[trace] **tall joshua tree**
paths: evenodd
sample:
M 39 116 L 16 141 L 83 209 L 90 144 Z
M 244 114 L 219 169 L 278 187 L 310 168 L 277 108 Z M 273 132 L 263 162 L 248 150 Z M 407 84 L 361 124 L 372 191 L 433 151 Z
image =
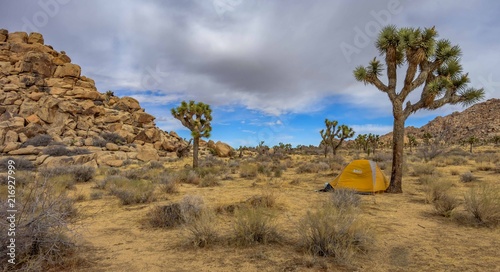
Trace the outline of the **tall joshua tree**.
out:
M 325 119 L 326 130 L 323 128 L 320 132 L 322 139 L 322 144 L 325 145 L 325 158 L 327 154 L 327 147 L 331 145 L 333 155 L 335 156 L 337 150 L 341 145 L 345 139 L 353 137 L 355 132 L 354 133 L 353 129 L 345 125 L 341 125 L 337 127 L 338 121 L 334 120 L 332 121 Z
M 184 126 L 191 130 L 191 134 L 194 140 L 193 145 L 193 168 L 198 168 L 198 159 L 199 141 L 201 137 L 209 138 L 212 128 L 210 122 L 212 121 L 211 110 L 210 106 L 201 102 L 195 104 L 195 102 L 191 101 L 188 103 L 182 101 L 180 106 L 176 108 L 171 110 L 173 117 L 181 121 Z
M 484 97 L 484 89 L 467 88 L 469 81 L 468 74 L 464 74 L 460 62 L 461 49 L 456 45 L 452 45 L 450 41 L 445 39 L 437 40 L 438 34 L 434 27 L 422 29 L 418 28 L 398 28 L 392 24 L 382 29 L 376 42 L 376 47 L 385 60 L 387 81 L 385 84 L 380 78 L 384 69 L 383 64 L 375 58 L 371 61 L 367 67 L 359 66 L 354 70 L 354 77 L 363 83 L 373 85 L 379 90 L 387 94 L 392 106 L 394 120 L 393 129 L 393 158 L 391 178 L 391 183 L 387 191 L 394 193 L 402 193 L 402 188 L 404 133 L 405 121 L 412 114 L 421 109 L 433 110 L 441 107 L 446 104 L 460 104 L 467 106 L 476 103 Z M 397 91 L 397 68 L 406 66 L 406 74 Z M 419 100 L 413 103 L 408 99 L 408 95 L 418 89 L 421 93 Z

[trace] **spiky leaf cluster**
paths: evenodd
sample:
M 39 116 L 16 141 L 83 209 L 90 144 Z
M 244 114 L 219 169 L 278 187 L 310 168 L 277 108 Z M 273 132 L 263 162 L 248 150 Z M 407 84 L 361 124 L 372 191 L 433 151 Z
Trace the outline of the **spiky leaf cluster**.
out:
M 195 103 L 195 101 L 189 101 L 189 103 L 182 101 L 180 106 L 171 110 L 173 117 L 181 121 L 184 126 L 191 130 L 191 134 L 193 138 L 197 138 L 204 137 L 208 138 L 212 129 L 210 122 L 212 121 L 211 110 L 210 106 L 201 102 Z
M 484 97 L 484 90 L 466 87 L 469 82 L 468 74 L 464 74 L 460 61 L 461 51 L 458 45 L 452 45 L 450 41 L 445 39 L 437 39 L 438 34 L 434 27 L 430 28 L 398 28 L 392 24 L 382 30 L 376 42 L 376 46 L 381 56 L 385 57 L 386 68 L 376 57 L 366 66 L 357 66 L 353 74 L 358 81 L 376 86 L 381 91 L 387 93 L 391 101 L 401 104 L 406 100 L 409 94 L 417 88 L 422 87 L 421 99 L 414 103 L 407 101 L 404 111 L 405 118 L 420 109 L 436 109 L 446 104 L 462 104 L 466 106 L 475 103 Z M 396 70 L 403 65 L 408 66 L 401 90 L 396 90 L 397 76 Z M 385 69 L 387 76 L 387 83 L 382 82 L 381 77 Z

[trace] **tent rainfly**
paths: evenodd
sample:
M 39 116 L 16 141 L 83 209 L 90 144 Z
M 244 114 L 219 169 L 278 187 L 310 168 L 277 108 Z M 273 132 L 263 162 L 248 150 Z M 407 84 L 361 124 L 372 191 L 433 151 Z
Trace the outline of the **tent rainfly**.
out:
M 383 192 L 388 188 L 390 181 L 385 176 L 376 163 L 370 160 L 354 160 L 343 169 L 343 171 L 329 184 L 335 189 L 343 188 L 350 189 L 363 193 L 368 193 Z

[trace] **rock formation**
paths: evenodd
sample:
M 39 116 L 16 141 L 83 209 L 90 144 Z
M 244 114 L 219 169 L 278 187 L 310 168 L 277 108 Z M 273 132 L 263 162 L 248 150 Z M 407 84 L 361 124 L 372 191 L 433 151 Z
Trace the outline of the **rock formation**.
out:
M 64 51 L 58 52 L 49 45 L 45 45 L 43 36 L 39 33 L 11 32 L 0 28 L 0 150 L 3 156 L 22 155 L 39 164 L 52 165 L 78 163 L 94 165 L 121 166 L 126 159 L 145 161 L 158 160 L 159 156 L 174 154 L 177 149 L 187 144 L 174 132 L 168 133 L 157 128 L 154 122 L 155 117 L 145 112 L 141 107 L 138 101 L 130 97 L 115 97 L 112 92 L 103 94 L 98 91 L 93 80 L 82 75 L 80 66 L 73 64 Z M 42 153 L 42 148 L 22 145 L 31 138 L 44 134 L 50 135 L 55 143 L 63 143 L 69 148 L 85 148 L 92 153 L 75 156 L 50 157 Z

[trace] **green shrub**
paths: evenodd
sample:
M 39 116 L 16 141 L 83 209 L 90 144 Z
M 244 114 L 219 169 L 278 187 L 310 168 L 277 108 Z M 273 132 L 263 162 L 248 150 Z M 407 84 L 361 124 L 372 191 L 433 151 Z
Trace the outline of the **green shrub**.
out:
M 234 242 L 238 245 L 245 246 L 253 244 L 265 244 L 279 241 L 280 239 L 273 216 L 261 208 L 244 208 L 235 210 L 235 217 L 233 226 Z
M 500 223 L 500 187 L 496 186 L 489 185 L 483 185 L 478 188 L 472 188 L 466 193 L 465 198 L 465 207 L 467 211 L 471 213 L 474 218 L 481 224 L 488 225 L 495 225 Z

